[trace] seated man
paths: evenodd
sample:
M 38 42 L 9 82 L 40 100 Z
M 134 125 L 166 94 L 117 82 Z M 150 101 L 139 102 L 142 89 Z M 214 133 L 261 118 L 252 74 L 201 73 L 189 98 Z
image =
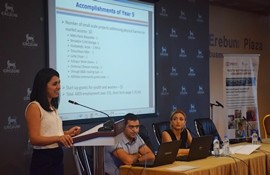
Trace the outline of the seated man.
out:
M 120 137 L 121 138 L 117 144 L 113 146 L 111 146 L 105 147 L 105 160 L 104 165 L 105 173 L 111 175 L 118 175 L 119 173 L 119 167 L 122 165 L 130 165 L 138 161 L 142 162 L 145 161 L 151 160 L 152 162 L 155 158 L 155 156 L 151 150 L 144 142 L 142 138 L 138 135 L 140 123 L 136 115 L 130 113 L 125 116 L 124 121 L 125 119 L 125 127 L 123 132 Z

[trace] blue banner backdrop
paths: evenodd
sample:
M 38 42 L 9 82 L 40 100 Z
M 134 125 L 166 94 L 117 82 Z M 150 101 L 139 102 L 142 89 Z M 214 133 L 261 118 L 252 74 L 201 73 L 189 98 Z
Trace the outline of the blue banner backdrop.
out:
M 177 108 L 184 110 L 187 115 L 187 126 L 194 132 L 194 124 L 193 120 L 196 118 L 209 117 L 209 46 L 208 36 L 209 28 L 209 9 L 207 1 L 179 1 L 175 0 L 170 3 L 162 1 L 156 5 L 156 41 L 157 89 L 157 99 L 158 113 L 161 120 L 169 120 L 170 113 Z

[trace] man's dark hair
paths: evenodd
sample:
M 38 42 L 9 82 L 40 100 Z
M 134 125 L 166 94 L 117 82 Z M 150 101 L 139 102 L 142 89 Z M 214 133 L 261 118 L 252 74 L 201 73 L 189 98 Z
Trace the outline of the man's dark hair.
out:
M 135 114 L 131 113 L 129 113 L 124 116 L 125 124 L 126 125 L 127 125 L 128 121 L 134 121 L 138 120 L 138 118 Z

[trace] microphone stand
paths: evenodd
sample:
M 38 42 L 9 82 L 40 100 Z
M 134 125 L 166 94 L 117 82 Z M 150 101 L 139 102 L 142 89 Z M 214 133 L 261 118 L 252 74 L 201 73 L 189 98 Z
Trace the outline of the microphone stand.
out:
M 261 141 L 261 137 L 260 139 L 259 134 L 257 131 L 259 130 L 255 129 L 254 128 L 247 119 L 247 118 L 243 116 L 242 118 L 245 120 L 247 126 L 246 127 L 247 130 L 246 133 L 247 131 L 246 136 L 246 141 L 251 142 L 252 138 L 251 137 L 252 133 L 255 132 L 257 132 L 258 136 L 258 141 Z M 251 131 L 251 135 L 250 136 L 249 127 Z
M 246 123 L 246 130 L 247 134 L 246 132 L 246 137 L 250 137 L 249 128 L 249 126 L 252 131 L 253 128 L 247 119 L 243 116 L 242 118 L 243 118 Z
M 223 108 L 223 105 L 221 104 L 217 101 L 216 102 L 217 104 L 210 103 L 210 107 L 211 111 L 210 119 L 213 120 L 213 106 L 219 106 Z
M 92 110 L 103 114 L 107 116 L 109 119 L 108 121 L 104 122 L 103 127 L 101 127 L 97 130 L 100 131 L 112 131 L 114 128 L 114 120 L 106 113 L 102 111 L 92 108 L 89 107 L 78 103 L 74 101 L 70 100 L 68 102 L 72 104 L 81 106 Z
M 95 175 L 104 174 L 104 145 L 100 144 L 102 145 L 97 145 L 93 147 L 93 152 L 95 159 L 93 163 L 94 171 L 94 173 Z M 67 101 L 72 104 L 81 106 L 106 115 L 109 119 L 109 120 L 104 123 L 103 126 L 98 129 L 99 133 L 101 131 L 112 131 L 114 128 L 114 120 L 106 113 L 102 111 L 83 105 L 71 100 Z M 83 154 L 86 167 L 86 173 L 89 175 L 91 175 L 91 172 L 90 167 L 88 161 L 87 154 L 86 156 L 85 146 L 82 147 L 83 151 Z M 76 147 L 75 148 L 76 150 Z
M 246 132 L 247 136 L 246 134 L 247 138 L 250 137 L 249 128 L 250 125 L 248 121 L 244 119 L 246 123 L 246 130 L 247 134 Z M 251 129 L 252 129 L 252 128 L 251 127 Z
M 213 120 L 213 106 L 216 104 L 210 103 L 210 107 L 211 111 L 209 112 L 211 112 L 210 117 L 211 120 Z

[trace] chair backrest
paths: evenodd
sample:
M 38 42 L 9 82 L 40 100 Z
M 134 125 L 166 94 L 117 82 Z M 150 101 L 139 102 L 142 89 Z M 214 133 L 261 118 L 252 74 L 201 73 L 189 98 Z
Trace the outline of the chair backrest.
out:
M 265 138 L 267 139 L 270 134 L 270 114 L 267 114 L 263 119 L 263 126 Z
M 216 135 L 217 136 L 221 144 L 222 141 L 218 132 L 215 125 L 211 119 L 209 118 L 197 118 L 199 119 L 194 119 L 194 122 L 197 133 L 199 136 L 210 135 L 214 136 L 213 137 L 213 139 Z
M 145 126 L 144 125 L 140 125 L 139 132 L 140 137 L 144 140 L 145 144 L 154 152 L 154 147 L 149 136 L 149 134 Z
M 165 121 L 161 122 L 153 123 L 152 125 L 154 133 L 155 133 L 156 139 L 159 145 L 160 145 L 160 144 L 162 141 L 162 132 L 167 129 L 170 129 L 170 122 L 168 121 Z

